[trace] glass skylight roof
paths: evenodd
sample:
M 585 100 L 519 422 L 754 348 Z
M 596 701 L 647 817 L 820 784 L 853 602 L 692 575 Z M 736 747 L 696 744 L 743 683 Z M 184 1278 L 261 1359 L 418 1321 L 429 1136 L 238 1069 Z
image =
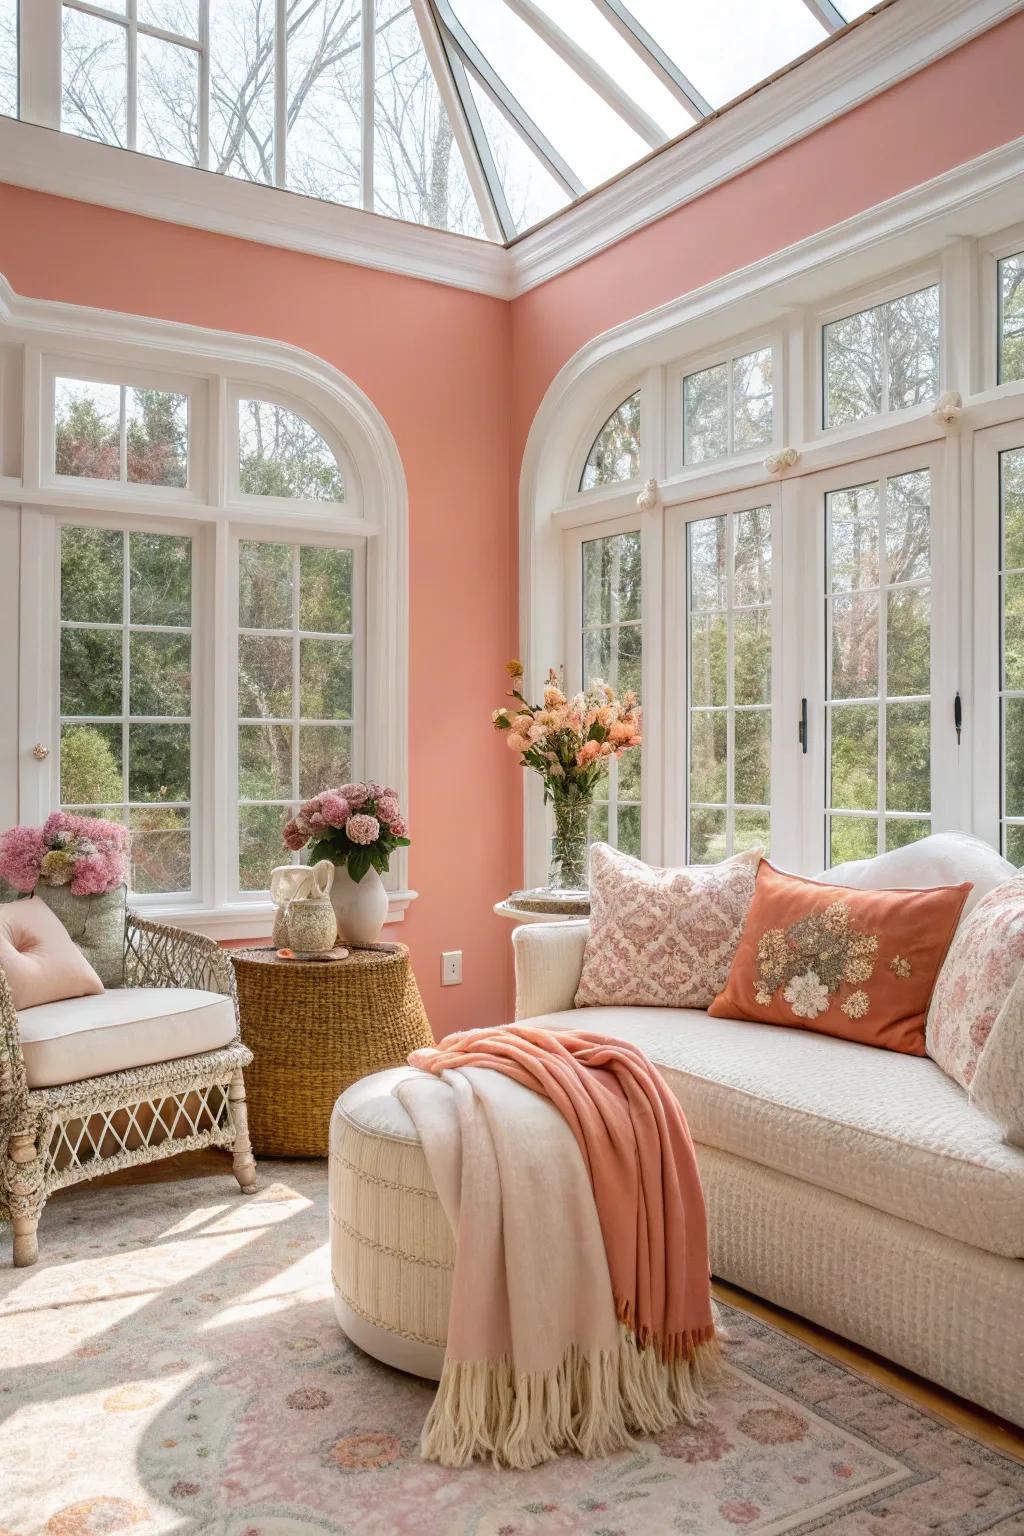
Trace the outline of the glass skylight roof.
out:
M 507 242 L 657 149 L 807 52 L 870 8 L 872 0 L 62 0 L 61 128 L 79 136 L 463 234 Z M 0 113 L 18 114 L 18 77 L 35 79 L 54 63 L 36 0 L 20 0 L 20 47 L 17 0 L 0 0 Z

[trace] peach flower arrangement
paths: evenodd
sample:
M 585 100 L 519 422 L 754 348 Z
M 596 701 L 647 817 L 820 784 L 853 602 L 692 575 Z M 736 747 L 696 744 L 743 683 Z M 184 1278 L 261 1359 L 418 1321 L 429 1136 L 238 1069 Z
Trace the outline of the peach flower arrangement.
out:
M 576 888 L 585 884 L 587 833 L 590 806 L 599 780 L 607 773 L 610 759 L 641 745 L 641 715 L 636 694 L 627 690 L 620 699 L 613 687 L 601 680 L 593 680 L 584 691 L 567 697 L 557 673 L 550 669 L 541 704 L 529 704 L 522 692 L 523 665 L 515 659 L 507 664 L 513 704 L 493 711 L 492 720 L 495 728 L 504 733 L 508 748 L 518 754 L 522 766 L 541 775 L 545 801 L 554 804 L 555 830 L 550 880 L 552 886 Z

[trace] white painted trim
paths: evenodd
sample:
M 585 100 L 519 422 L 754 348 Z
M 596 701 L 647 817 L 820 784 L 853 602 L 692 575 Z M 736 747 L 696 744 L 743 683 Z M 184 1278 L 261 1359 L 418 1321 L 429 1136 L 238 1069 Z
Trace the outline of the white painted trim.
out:
M 1020 10 L 1020 0 L 900 0 L 835 37 L 797 65 L 701 123 L 615 181 L 513 242 L 513 292 L 518 295 L 574 266 L 755 165 L 921 69 Z
M 150 904 L 135 898 L 130 905 L 142 915 L 157 919 L 218 940 L 270 940 L 276 908 L 270 901 L 238 902 L 215 908 L 203 908 L 158 903 Z M 416 891 L 397 890 L 388 893 L 389 903 L 385 927 L 404 922 L 406 910 L 419 897 Z
M 1024 142 L 1021 138 L 925 184 L 596 337 L 565 364 L 547 390 L 527 437 L 520 484 L 521 653 L 531 687 L 562 644 L 564 530 L 597 529 L 627 512 L 628 489 L 564 497 L 570 468 L 579 462 L 580 445 L 608 399 L 622 397 L 630 380 L 680 372 L 693 359 L 729 349 L 735 338 L 781 330 L 784 340 L 782 411 L 784 441 L 803 453 L 785 481 L 947 436 L 928 405 L 825 433 L 806 435 L 819 399 L 818 385 L 808 373 L 806 338 L 838 293 L 878 290 L 906 271 L 942 271 L 943 282 L 958 289 L 942 312 L 945 325 L 961 328 L 972 306 L 971 287 L 979 282 L 978 263 L 963 250 L 995 237 L 1024 218 Z M 969 414 L 961 424 L 967 431 L 1019 414 L 1024 384 L 1001 386 L 982 376 L 977 329 L 943 342 L 944 363 L 968 357 L 985 388 L 973 396 L 968 381 L 950 380 L 964 395 Z M 663 459 L 655 474 L 663 504 L 689 502 L 763 484 L 764 468 L 754 460 L 673 474 Z M 528 794 L 525 814 L 526 884 L 543 879 L 545 849 L 539 805 Z M 783 539 L 792 494 L 783 483 Z M 655 424 L 665 452 L 666 422 Z
M 510 299 L 570 268 L 779 151 L 954 50 L 1021 9 L 1021 0 L 897 0 L 879 13 L 866 16 L 779 75 L 708 118 L 619 177 L 504 248 L 487 241 L 439 231 L 344 206 L 57 133 L 52 91 L 34 74 L 21 84 L 35 105 L 26 114 L 52 126 L 0 117 L 0 162 L 4 182 L 179 224 Z M 51 9 L 60 18 L 52 0 L 32 0 Z
M 358 386 L 321 359 L 288 344 L 151 319 L 20 297 L 0 274 L 0 344 L 22 349 L 24 358 L 21 458 L 24 474 L 0 479 L 3 500 L 20 509 L 23 527 L 52 522 L 45 510 L 117 520 L 173 517 L 209 528 L 209 549 L 221 552 L 213 567 L 223 572 L 232 526 L 273 531 L 292 540 L 328 535 L 360 539 L 366 546 L 365 651 L 372 660 L 372 686 L 368 686 L 362 738 L 366 772 L 394 784 L 405 803 L 408 796 L 408 493 L 401 459 L 385 419 Z M 205 377 L 210 464 L 201 499 L 178 501 L 151 496 L 145 487 L 122 487 L 117 499 L 101 484 L 70 490 L 65 484 L 40 485 L 39 444 L 43 377 L 50 358 L 89 358 L 101 369 L 115 363 L 125 378 L 135 369 L 150 377 Z M 255 508 L 232 502 L 223 457 L 223 412 L 235 385 L 295 407 L 345 443 L 345 458 L 359 481 L 358 511 L 302 504 Z M 25 756 L 43 732 L 34 715 L 40 689 L 23 678 L 19 763 L 23 820 L 34 819 L 24 808 L 33 804 L 31 786 L 40 782 L 37 764 Z M 390 892 L 408 890 L 408 852 L 399 849 L 386 880 Z M 227 849 L 220 843 L 214 862 L 220 870 L 213 900 L 230 901 L 223 873 Z M 224 677 L 213 680 L 217 717 L 232 694 Z M 29 590 L 20 595 L 26 614 L 53 608 Z M 216 772 L 231 757 L 215 724 Z M 53 648 L 53 637 L 39 634 L 29 647 L 44 658 Z M 52 559 L 22 563 L 22 571 L 56 568 Z M 224 656 L 232 649 L 221 632 L 219 650 Z M 200 771 L 200 783 L 209 803 L 209 785 Z
M 299 194 L 93 142 L 0 116 L 0 178 L 7 183 L 173 223 L 506 298 L 511 297 L 509 254 L 499 245 L 469 236 L 439 231 L 357 208 L 328 203 Z

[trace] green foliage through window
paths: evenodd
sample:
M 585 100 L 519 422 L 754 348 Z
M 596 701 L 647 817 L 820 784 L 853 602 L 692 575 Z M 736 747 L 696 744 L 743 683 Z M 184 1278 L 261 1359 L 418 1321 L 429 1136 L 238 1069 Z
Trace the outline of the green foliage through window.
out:
M 765 506 L 693 521 L 687 527 L 687 603 L 689 626 L 689 765 L 688 858 L 692 863 L 714 863 L 738 851 L 759 846 L 769 851 L 770 839 L 772 699 L 772 508 Z
M 239 402 L 239 485 L 244 494 L 314 501 L 341 502 L 345 500 L 345 481 L 335 455 L 318 431 L 300 416 L 278 405 L 254 399 L 244 399 Z
M 60 799 L 63 806 L 127 823 L 132 832 L 131 888 L 136 893 L 183 893 L 191 889 L 192 707 L 192 540 L 186 536 L 63 525 L 60 530 Z

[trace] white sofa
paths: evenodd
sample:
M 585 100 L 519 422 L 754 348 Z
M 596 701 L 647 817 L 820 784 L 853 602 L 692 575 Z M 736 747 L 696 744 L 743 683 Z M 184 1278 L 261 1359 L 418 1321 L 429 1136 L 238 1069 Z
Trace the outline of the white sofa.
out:
M 709 1216 L 713 1273 L 848 1338 L 1024 1426 L 1024 1149 L 1006 1144 L 999 1128 L 929 1059 L 901 1055 L 799 1030 L 711 1017 L 703 1011 L 657 1008 L 573 1006 L 589 926 L 584 921 L 518 928 L 514 934 L 518 1020 L 532 1019 L 552 1028 L 582 1028 L 624 1038 L 638 1045 L 661 1070 L 683 1106 L 696 1145 Z M 872 884 L 868 865 L 850 866 L 847 884 Z
M 704 1011 L 629 1007 L 573 1008 L 589 925 L 568 922 L 521 927 L 514 932 L 518 1019 L 621 1036 L 639 1045 L 659 1067 L 684 1107 L 696 1145 L 709 1215 L 714 1274 L 832 1330 L 1024 1426 L 1024 1149 L 1007 1146 L 997 1126 L 929 1059 L 904 1056 L 800 1030 L 709 1017 Z M 335 1107 L 331 1130 L 331 1239 L 336 1313 L 343 1329 L 367 1352 L 401 1369 L 437 1378 L 443 1361 L 455 1247 L 412 1122 L 391 1090 L 410 1069 L 399 1067 L 350 1086 Z M 921 886 L 975 880 L 971 903 L 1015 871 L 976 840 L 949 834 L 829 874 L 849 885 Z

